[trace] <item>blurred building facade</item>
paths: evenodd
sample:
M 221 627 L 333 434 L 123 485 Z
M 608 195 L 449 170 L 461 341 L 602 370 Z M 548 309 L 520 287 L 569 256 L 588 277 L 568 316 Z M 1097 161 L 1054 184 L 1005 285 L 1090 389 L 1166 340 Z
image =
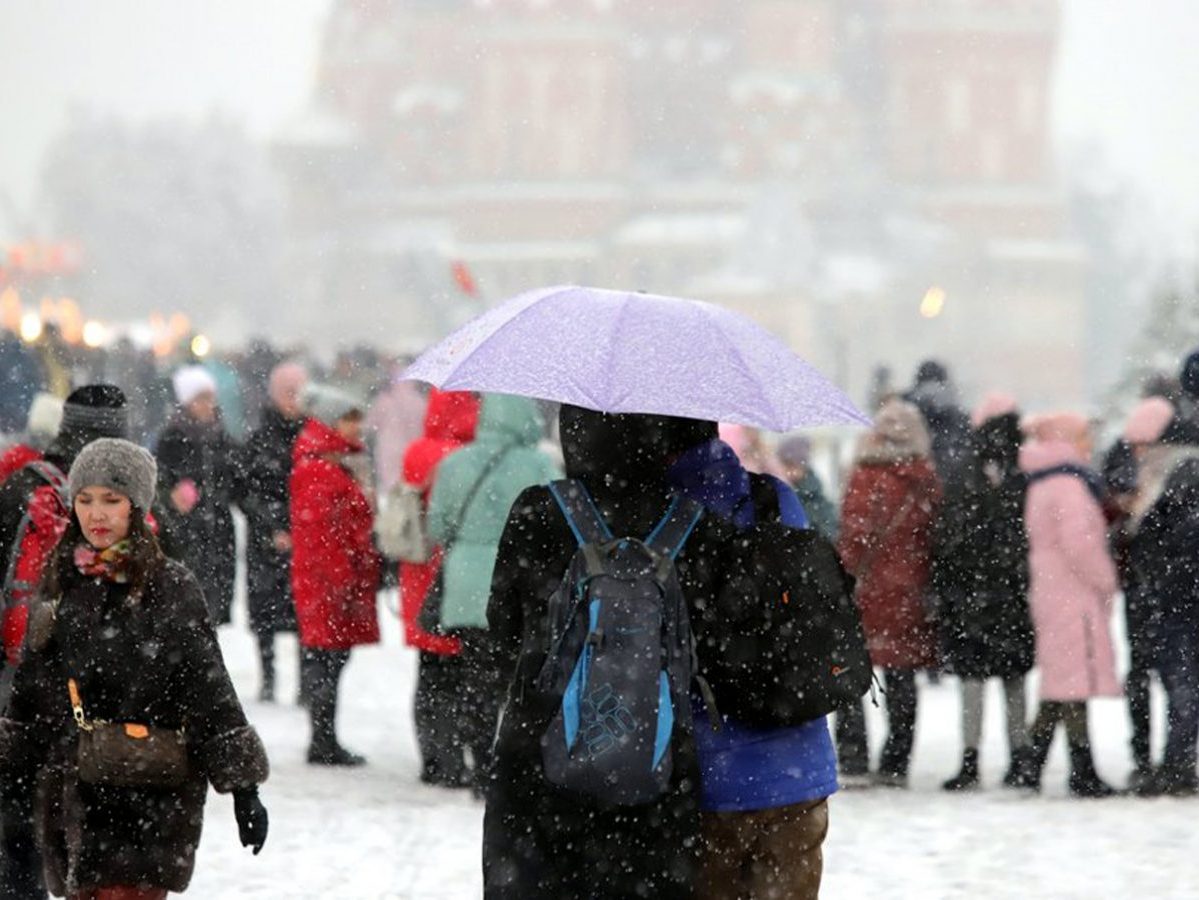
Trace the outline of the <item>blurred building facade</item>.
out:
M 863 399 L 879 363 L 892 368 L 901 387 L 920 358 L 945 357 L 969 394 L 1001 386 L 1040 406 L 1083 399 L 1086 256 L 1072 235 L 1049 144 L 1049 83 L 1058 30 L 1057 0 L 685 0 L 656 4 L 626 0 L 336 0 L 328 20 L 312 106 L 277 138 L 275 153 L 289 183 L 289 270 L 296 326 L 318 334 L 331 309 L 345 314 L 341 333 L 416 348 L 486 304 L 532 287 L 570 281 L 715 299 L 743 310 L 779 332 Z M 450 275 L 452 262 L 462 262 L 480 289 L 476 294 Z

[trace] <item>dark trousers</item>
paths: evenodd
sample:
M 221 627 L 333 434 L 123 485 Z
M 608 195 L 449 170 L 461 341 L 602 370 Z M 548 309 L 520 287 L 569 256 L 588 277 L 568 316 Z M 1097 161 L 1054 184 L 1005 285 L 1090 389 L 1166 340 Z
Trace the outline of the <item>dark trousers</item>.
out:
M 720 813 L 708 812 L 702 813 L 703 855 L 702 869 L 696 892 L 699 900 L 739 900 L 744 897 L 759 900 L 817 900 L 823 872 L 822 846 L 827 834 L 829 821 L 827 798 L 814 801 L 758 811 Z
M 27 900 L 46 897 L 41 853 L 37 843 L 34 822 L 34 788 L 31 776 L 23 779 L 14 779 L 5 784 L 0 802 L 0 829 L 2 833 L 2 855 L 0 859 L 0 900 Z
M 315 749 L 326 750 L 337 745 L 336 730 L 336 715 L 341 675 L 350 657 L 350 651 L 308 649 L 306 664 L 309 696 L 309 710 L 312 727 L 312 744 Z
M 1151 714 L 1150 689 L 1152 678 L 1152 670 L 1143 654 L 1135 644 L 1131 647 L 1130 660 L 1130 667 L 1125 680 L 1125 694 L 1131 728 L 1131 751 L 1136 768 L 1143 771 L 1151 768 Z
M 491 757 L 500 708 L 507 685 L 499 683 L 499 667 L 496 661 L 496 652 L 488 633 L 481 629 L 468 629 L 459 632 L 462 640 L 461 667 L 461 686 L 458 705 L 458 735 L 462 747 L 470 752 L 473 763 L 475 784 L 481 786 L 490 768 Z
M 918 704 L 915 670 L 883 669 L 888 735 L 879 764 L 879 771 L 885 775 L 907 776 L 914 741 Z M 839 713 L 835 729 L 840 770 L 845 775 L 865 774 L 869 769 L 869 757 L 864 700 Z
M 421 652 L 414 705 L 414 722 L 419 750 L 422 762 L 422 780 L 428 783 L 452 786 L 461 786 L 468 783 L 468 774 L 458 733 L 459 702 L 465 687 L 463 679 L 463 665 L 460 657 Z
M 1196 764 L 1196 753 L 1199 742 L 1199 637 L 1188 634 L 1168 638 L 1159 669 L 1167 696 L 1167 737 L 1163 762 L 1169 768 L 1194 774 Z

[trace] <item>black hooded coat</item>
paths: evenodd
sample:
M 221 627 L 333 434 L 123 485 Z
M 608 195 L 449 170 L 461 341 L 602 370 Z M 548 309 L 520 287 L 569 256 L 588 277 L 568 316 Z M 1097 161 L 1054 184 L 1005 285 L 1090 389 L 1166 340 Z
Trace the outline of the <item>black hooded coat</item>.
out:
M 484 826 L 483 867 L 487 899 L 691 897 L 699 843 L 698 771 L 692 739 L 676 741 L 672 789 L 651 805 L 607 809 L 590 798 L 556 789 L 542 775 L 540 741 L 557 707 L 535 689 L 534 681 L 545 657 L 547 600 L 561 581 L 577 544 L 555 501 L 545 486 L 526 489 L 514 503 L 501 539 L 488 608 L 489 631 L 496 645 L 502 677 L 510 687 L 498 730 Z M 602 414 L 565 406 L 559 418 L 567 477 L 582 480 L 614 534 L 645 536 L 666 511 L 670 496 L 665 477 L 669 462 L 696 441 L 689 422 L 662 417 Z M 711 609 L 721 583 L 720 558 L 734 532 L 715 516 L 700 521 L 676 562 L 679 578 L 697 633 L 704 609 Z
M 966 679 L 1011 678 L 1029 672 L 1035 659 L 1034 631 L 1028 608 L 1028 541 L 1023 520 L 1027 479 L 1017 466 L 1021 434 L 1017 415 L 1011 414 L 988 419 L 972 436 L 971 449 L 958 482 L 946 491 L 934 536 L 933 588 L 937 597 L 943 651 L 952 671 Z

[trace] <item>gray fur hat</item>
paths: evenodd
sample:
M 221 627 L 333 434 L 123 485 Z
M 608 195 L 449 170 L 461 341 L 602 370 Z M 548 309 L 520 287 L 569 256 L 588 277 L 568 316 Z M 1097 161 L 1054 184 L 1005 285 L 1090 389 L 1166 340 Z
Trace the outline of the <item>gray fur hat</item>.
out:
M 143 512 L 150 511 L 155 498 L 157 482 L 157 468 L 155 460 L 149 452 L 130 441 L 114 438 L 101 438 L 90 443 L 79 453 L 70 469 L 68 483 L 72 504 L 81 490 L 94 485 L 103 486 L 128 497 L 134 506 Z

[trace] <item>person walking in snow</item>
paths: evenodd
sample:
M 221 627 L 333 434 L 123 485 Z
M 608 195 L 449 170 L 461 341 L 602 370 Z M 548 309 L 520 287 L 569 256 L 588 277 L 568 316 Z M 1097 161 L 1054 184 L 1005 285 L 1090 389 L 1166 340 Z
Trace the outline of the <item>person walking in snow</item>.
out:
M 503 687 L 497 681 L 496 651 L 488 631 L 487 605 L 499 541 L 512 504 L 527 487 L 549 483 L 560 474 L 552 462 L 537 446 L 544 432 L 544 423 L 536 403 L 528 398 L 489 393 L 482 397 L 475 441 L 448 456 L 440 463 L 428 508 L 429 540 L 445 549 L 440 578 L 440 609 L 434 612 L 441 631 L 456 635 L 462 643 L 455 755 L 468 748 L 474 765 L 476 785 L 481 788 L 489 763 Z
M 828 830 L 828 797 L 837 790 L 836 757 L 825 716 L 796 726 L 758 727 L 739 722 L 722 708 L 719 731 L 709 726 L 709 712 L 701 701 L 694 705 L 696 747 L 700 770 L 703 859 L 696 895 L 706 900 L 746 897 L 784 897 L 802 900 L 818 897 L 823 869 L 822 846 Z M 784 482 L 774 476 L 746 471 L 732 447 L 717 437 L 716 423 L 677 418 L 672 424 L 679 437 L 671 443 L 692 444 L 667 470 L 670 485 L 742 531 L 764 522 L 775 522 L 796 529 L 810 527 L 804 507 Z M 701 637 L 701 657 L 711 651 Z
M 301 644 L 307 655 L 307 693 L 312 735 L 306 759 L 313 765 L 361 766 L 366 759 L 342 747 L 336 735 L 336 720 L 341 676 L 354 646 L 379 642 L 377 599 L 381 561 L 373 543 L 373 492 L 371 488 L 371 466 L 362 441 L 363 404 L 354 397 L 331 387 L 313 386 L 306 392 L 305 407 L 308 417 L 293 449 L 293 467 L 290 479 L 291 577 Z
M 945 365 L 935 360 L 926 360 L 918 367 L 913 386 L 902 398 L 918 407 L 931 440 L 931 457 L 941 483 L 947 488 L 953 486 L 962 474 L 969 457 L 971 428 L 970 418 L 960 406 L 956 388 Z
M 1174 407 L 1162 398 L 1147 398 L 1134 409 L 1123 434 L 1136 456 L 1138 476 L 1126 527 L 1128 538 L 1128 570 L 1126 604 L 1131 658 L 1126 690 L 1133 727 L 1134 770 L 1132 787 L 1141 795 L 1165 794 L 1185 797 L 1199 792 L 1199 777 L 1196 772 L 1196 747 L 1199 736 L 1199 567 L 1194 554 L 1199 542 L 1199 446 L 1163 442 L 1175 418 Z M 1163 762 L 1154 769 L 1150 756 L 1149 669 L 1157 670 L 1167 694 L 1168 723 Z
M 827 495 L 823 482 L 811 465 L 811 441 L 801 434 L 783 439 L 777 447 L 776 456 L 783 471 L 784 479 L 796 493 L 811 525 L 827 539 L 835 543 L 839 535 L 839 513 L 834 503 Z
M 291 589 L 291 542 L 289 512 L 289 487 L 293 448 L 305 421 L 302 409 L 302 393 L 308 381 L 307 371 L 298 363 L 282 363 L 271 371 L 268 381 L 268 402 L 259 415 L 259 426 L 249 435 L 243 450 L 242 474 L 244 487 L 241 505 L 247 520 L 246 552 L 247 594 L 250 625 L 258 644 L 261 666 L 260 699 L 271 703 L 275 698 L 275 633 L 296 630 L 295 613 Z
M 991 677 L 1003 681 L 1010 765 L 1002 783 L 1013 788 L 1023 786 L 1028 746 L 1025 676 L 1035 661 L 1034 633 L 1028 607 L 1028 546 L 1024 522 L 1026 478 L 1019 468 L 1019 452 L 1023 437 L 1013 398 L 991 394 L 975 412 L 972 451 L 959 482 L 947 488 L 934 531 L 933 582 L 944 653 L 949 668 L 961 681 L 963 756 L 960 772 L 942 785 L 947 791 L 968 790 L 979 785 L 979 749 L 982 735 L 984 684 Z
M 672 773 L 667 791 L 650 804 L 617 807 L 553 786 L 544 775 L 540 742 L 560 706 L 537 688 L 537 676 L 546 657 L 548 604 L 579 544 L 548 487 L 527 488 L 513 504 L 500 541 L 487 611 L 488 629 L 498 651 L 499 683 L 509 687 L 496 738 L 492 775 L 488 783 L 483 842 L 484 896 L 489 900 L 557 900 L 564 897 L 653 897 L 659 900 L 693 898 L 700 857 L 699 772 L 692 739 L 681 739 L 673 750 Z M 667 480 L 667 466 L 689 447 L 676 441 L 667 417 L 602 413 L 563 405 L 559 417 L 566 475 L 581 481 L 614 535 L 648 535 L 672 503 L 672 489 Z M 696 526 L 676 560 L 679 583 L 690 610 L 713 604 L 720 589 L 720 560 L 734 533 L 719 517 L 704 517 Z
M 160 477 L 159 499 L 154 511 L 160 525 L 160 539 L 166 555 L 184 562 L 199 580 L 214 623 L 219 626 L 230 622 L 236 571 L 236 540 L 231 506 L 239 500 L 241 486 L 237 471 L 238 449 L 224 427 L 217 399 L 217 383 L 206 369 L 197 365 L 179 369 L 172 378 L 178 406 L 158 439 L 156 450 Z
M 418 671 L 413 711 L 418 750 L 421 757 L 421 779 L 424 783 L 465 788 L 472 782 L 455 735 L 461 680 L 461 641 L 453 635 L 434 634 L 421 627 L 418 616 L 443 562 L 442 548 L 434 546 L 426 563 L 404 562 L 400 565 L 400 613 L 405 643 L 418 651 Z M 440 462 L 447 456 L 474 439 L 479 411 L 479 396 L 469 392 L 445 392 L 434 389 L 429 392 L 423 435 L 410 445 L 403 455 L 402 480 L 410 489 L 418 491 L 426 512 Z
M 260 851 L 267 837 L 268 819 L 256 789 L 268 776 L 268 762 L 261 740 L 246 719 L 227 672 L 197 579 L 180 563 L 165 558 L 146 520 L 156 489 L 155 461 L 146 451 L 124 440 L 100 439 L 80 451 L 69 471 L 71 522 L 48 567 L 31 620 L 25 658 L 19 667 L 11 700 L 0 726 L 0 775 L 6 785 L 36 782 L 38 834 L 48 888 L 56 895 L 71 898 L 161 898 L 186 889 L 192 875 L 209 784 L 222 794 L 232 793 L 242 844 Z M 134 750 L 138 740 L 152 741 L 148 749 Z
M 1111 796 L 1115 791 L 1096 774 L 1088 730 L 1087 699 L 1120 694 L 1109 624 L 1118 587 L 1117 574 L 1109 552 L 1100 478 L 1090 467 L 1091 439 L 1089 425 L 1083 417 L 1072 413 L 1057 413 L 1036 418 L 1029 425 L 1030 439 L 1021 450 L 1020 463 L 1029 480 L 1024 513 L 1029 543 L 1030 592 L 1029 603 L 1036 634 L 1036 660 L 1040 673 L 1040 706 L 1030 732 L 1029 783 L 1037 788 L 1057 725 L 1065 726 L 1070 755 L 1069 789 L 1074 796 L 1092 798 Z
M 883 670 L 889 733 L 874 780 L 880 786 L 906 787 L 917 718 L 916 672 L 938 665 L 937 636 L 927 603 L 932 551 L 932 525 L 941 501 L 941 488 L 930 458 L 931 444 L 919 411 L 911 404 L 895 398 L 884 403 L 876 416 L 874 428 L 861 443 L 842 506 L 842 526 L 838 548 L 847 571 L 858 581 L 856 595 L 873 664 Z M 864 708 L 859 704 L 837 717 L 837 736 L 840 768 L 844 775 L 859 779 L 869 772 Z

